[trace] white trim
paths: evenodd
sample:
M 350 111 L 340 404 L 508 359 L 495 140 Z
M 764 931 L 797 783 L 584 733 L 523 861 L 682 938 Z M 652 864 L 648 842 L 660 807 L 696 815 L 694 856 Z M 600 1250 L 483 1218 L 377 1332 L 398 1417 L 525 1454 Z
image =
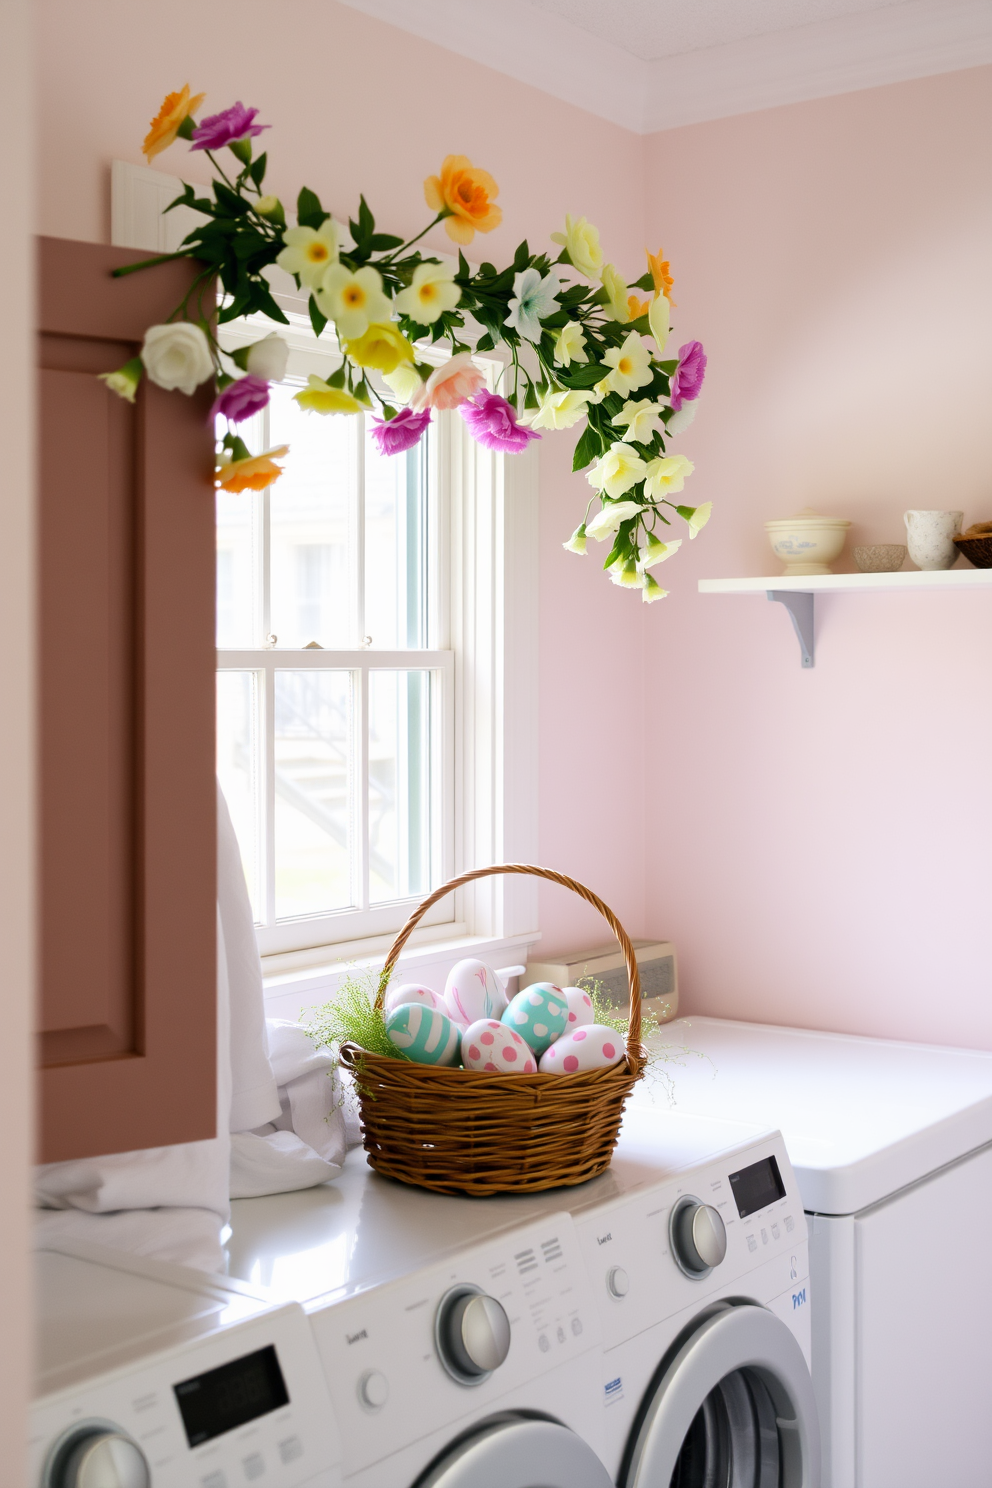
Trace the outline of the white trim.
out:
M 875 9 L 649 61 L 523 0 L 502 0 L 499 6 L 472 5 L 460 0 L 343 0 L 350 6 L 639 134 L 976 66 L 992 60 L 992 16 L 987 0 L 907 0 Z

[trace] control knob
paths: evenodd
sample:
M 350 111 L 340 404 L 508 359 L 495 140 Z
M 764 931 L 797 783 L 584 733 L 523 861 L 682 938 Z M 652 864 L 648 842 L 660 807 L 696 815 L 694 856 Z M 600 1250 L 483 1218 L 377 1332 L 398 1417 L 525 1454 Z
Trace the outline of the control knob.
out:
M 448 1373 L 462 1385 L 479 1385 L 506 1360 L 511 1340 L 510 1322 L 504 1309 L 498 1301 L 474 1286 L 463 1285 L 452 1289 L 441 1300 L 435 1322 L 435 1339 L 441 1361 Z
M 53 1488 L 149 1488 L 151 1479 L 147 1461 L 139 1446 L 127 1435 L 110 1427 L 95 1426 L 87 1430 L 73 1432 L 54 1452 L 49 1480 Z
M 723 1220 L 715 1208 L 692 1196 L 683 1196 L 673 1208 L 670 1223 L 670 1243 L 674 1258 L 684 1273 L 695 1278 L 701 1278 L 722 1262 L 726 1255 L 727 1245 L 726 1229 Z

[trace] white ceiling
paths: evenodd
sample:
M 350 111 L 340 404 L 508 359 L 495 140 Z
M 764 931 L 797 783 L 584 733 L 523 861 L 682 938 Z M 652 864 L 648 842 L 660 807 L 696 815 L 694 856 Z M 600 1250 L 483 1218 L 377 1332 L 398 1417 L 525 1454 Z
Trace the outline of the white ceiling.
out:
M 637 132 L 643 133 L 992 62 L 992 0 L 740 0 L 343 0 L 351 6 Z

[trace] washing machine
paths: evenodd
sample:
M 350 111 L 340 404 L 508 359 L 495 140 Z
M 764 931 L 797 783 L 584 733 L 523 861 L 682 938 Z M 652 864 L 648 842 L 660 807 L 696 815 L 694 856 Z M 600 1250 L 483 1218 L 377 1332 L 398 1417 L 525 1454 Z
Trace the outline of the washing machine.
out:
M 677 1110 L 780 1125 L 807 1215 L 813 1295 L 812 1370 L 823 1439 L 823 1481 L 827 1488 L 986 1488 L 992 1480 L 992 1270 L 987 1261 L 987 1236 L 992 1230 L 992 1053 L 697 1017 L 675 1021 L 653 1037 L 660 1043 L 695 1051 L 669 1066 Z M 665 1093 L 643 1081 L 632 1100 L 655 1107 L 661 1141 L 669 1107 Z
M 30 1420 L 29 1488 L 245 1488 L 337 1488 L 341 1481 L 339 1437 L 314 1340 L 303 1310 L 296 1304 L 275 1305 L 235 1282 L 79 1241 L 65 1241 L 36 1253 L 36 1385 Z
M 307 1311 L 342 1434 L 343 1474 L 348 1488 L 570 1488 L 612 1488 L 602 1460 L 604 1415 L 601 1403 L 602 1354 L 598 1319 L 571 1217 L 555 1202 L 536 1204 L 450 1198 L 401 1185 L 374 1175 L 356 1149 L 335 1182 L 304 1192 L 234 1202 L 232 1206 L 231 1271 L 280 1299 L 296 1299 Z

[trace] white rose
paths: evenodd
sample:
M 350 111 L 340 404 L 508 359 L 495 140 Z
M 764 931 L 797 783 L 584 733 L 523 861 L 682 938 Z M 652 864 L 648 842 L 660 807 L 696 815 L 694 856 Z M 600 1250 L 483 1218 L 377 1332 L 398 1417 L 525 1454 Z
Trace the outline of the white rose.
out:
M 214 365 L 208 340 L 201 327 L 184 321 L 173 324 L 151 326 L 146 333 L 140 357 L 151 381 L 166 390 L 178 389 L 187 395 L 192 395 L 196 388 L 214 374 Z
M 277 333 L 273 332 L 249 347 L 246 362 L 246 371 L 250 374 L 271 382 L 280 382 L 285 377 L 289 353 L 288 343 Z

